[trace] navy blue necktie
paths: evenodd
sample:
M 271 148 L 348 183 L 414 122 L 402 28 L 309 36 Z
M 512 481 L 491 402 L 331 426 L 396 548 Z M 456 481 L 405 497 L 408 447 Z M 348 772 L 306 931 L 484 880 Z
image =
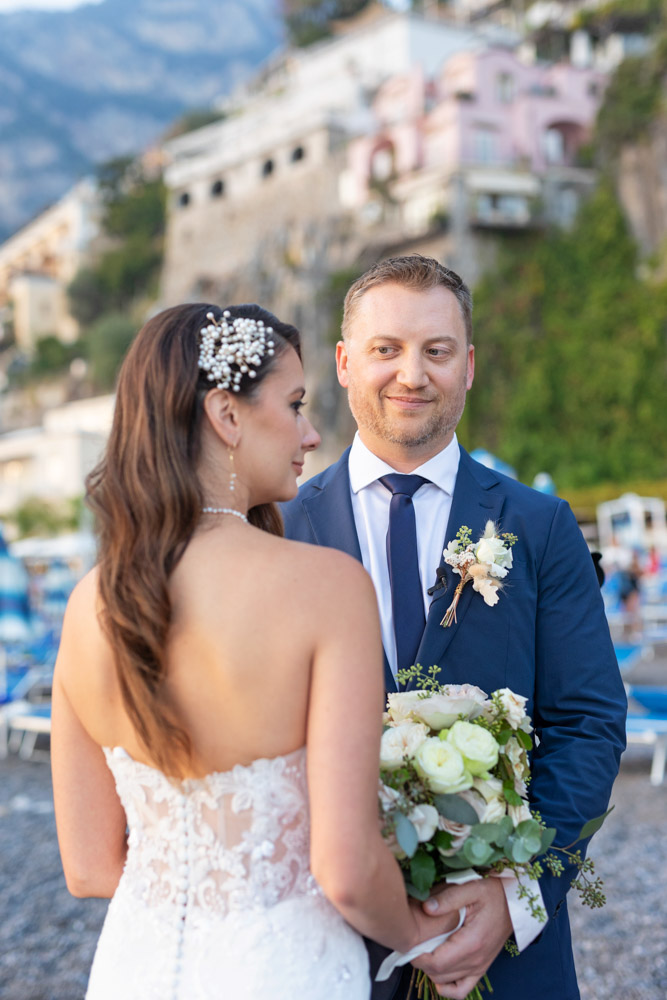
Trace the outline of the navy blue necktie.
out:
M 387 540 L 387 553 L 392 599 L 393 620 L 397 651 L 397 669 L 404 669 L 414 664 L 416 655 L 425 625 L 424 605 L 419 570 L 415 516 L 412 498 L 415 492 L 430 481 L 418 475 L 390 474 L 379 479 L 380 483 L 392 493 Z

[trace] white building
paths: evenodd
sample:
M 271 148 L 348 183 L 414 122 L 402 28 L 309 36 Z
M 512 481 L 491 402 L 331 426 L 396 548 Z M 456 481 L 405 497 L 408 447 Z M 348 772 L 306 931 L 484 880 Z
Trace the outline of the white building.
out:
M 0 316 L 11 319 L 17 344 L 25 353 L 30 353 L 39 337 L 54 335 L 66 342 L 74 341 L 78 334 L 78 324 L 69 314 L 66 289 L 82 265 L 90 260 L 90 253 L 100 236 L 101 206 L 95 183 L 86 178 L 73 187 L 63 198 L 25 226 L 0 246 Z
M 105 396 L 76 401 L 52 410 L 45 415 L 42 426 L 21 430 L 0 435 L 0 515 L 12 512 L 29 498 L 38 498 L 51 503 L 57 503 L 80 496 L 84 490 L 84 479 L 99 459 L 107 440 L 113 414 L 114 396 Z

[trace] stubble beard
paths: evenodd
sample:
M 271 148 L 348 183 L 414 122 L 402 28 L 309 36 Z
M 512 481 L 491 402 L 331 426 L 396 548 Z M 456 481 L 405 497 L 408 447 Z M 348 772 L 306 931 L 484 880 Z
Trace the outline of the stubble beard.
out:
M 452 435 L 459 423 L 464 410 L 466 395 L 466 386 L 464 381 L 455 396 L 445 398 L 440 406 L 430 416 L 427 421 L 413 428 L 406 421 L 401 424 L 399 420 L 388 415 L 380 398 L 370 403 L 363 393 L 357 393 L 352 381 L 348 386 L 348 404 L 359 429 L 364 430 L 377 439 L 406 448 L 417 449 L 440 440 L 444 442 Z

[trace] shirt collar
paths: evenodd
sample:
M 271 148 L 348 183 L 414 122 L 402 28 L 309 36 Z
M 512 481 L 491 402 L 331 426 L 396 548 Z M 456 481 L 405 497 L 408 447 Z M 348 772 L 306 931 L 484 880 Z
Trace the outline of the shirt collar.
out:
M 357 431 L 354 438 L 349 455 L 349 474 L 351 489 L 356 494 L 383 476 L 397 471 L 370 451 L 364 444 Z M 414 470 L 412 474 L 418 474 L 429 480 L 449 496 L 453 495 L 460 457 L 460 451 L 455 433 L 452 440 L 442 451 Z

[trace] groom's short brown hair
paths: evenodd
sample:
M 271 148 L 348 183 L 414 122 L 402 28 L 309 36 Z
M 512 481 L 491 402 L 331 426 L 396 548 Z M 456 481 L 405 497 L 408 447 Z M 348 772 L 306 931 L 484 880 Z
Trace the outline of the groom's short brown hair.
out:
M 391 257 L 376 263 L 356 280 L 349 289 L 345 298 L 342 325 L 342 335 L 345 340 L 350 332 L 350 326 L 357 302 L 369 289 L 387 283 L 393 283 L 417 290 L 426 290 L 438 286 L 442 286 L 450 290 L 458 301 L 465 327 L 467 343 L 472 342 L 472 296 L 468 287 L 457 273 L 443 265 L 436 259 L 417 254 Z

